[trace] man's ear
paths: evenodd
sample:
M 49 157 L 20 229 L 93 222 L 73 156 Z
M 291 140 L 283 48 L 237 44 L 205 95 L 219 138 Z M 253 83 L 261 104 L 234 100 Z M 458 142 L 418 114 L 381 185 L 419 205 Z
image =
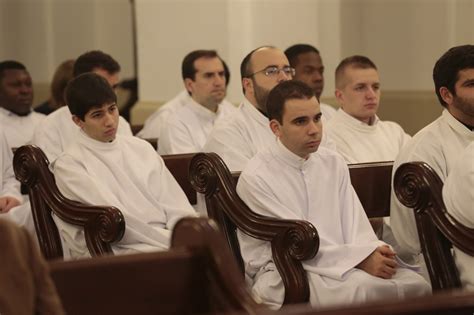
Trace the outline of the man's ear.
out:
M 454 103 L 453 102 L 454 97 L 452 93 L 445 87 L 443 86 L 444 87 L 440 87 L 439 91 L 441 96 L 445 103 L 450 104 Z
M 78 116 L 74 115 L 72 115 L 72 119 L 75 124 L 81 128 L 84 126 L 84 121 L 79 118 Z
M 281 133 L 280 128 L 281 125 L 280 124 L 276 119 L 272 119 L 269 124 L 270 128 L 274 134 L 278 137 L 280 137 Z
M 247 92 L 245 93 L 252 91 L 253 91 L 253 84 L 252 79 L 248 78 L 243 78 L 242 81 L 242 85 L 244 89 Z
M 192 86 L 194 82 L 192 79 L 188 78 L 186 78 L 185 80 L 184 78 L 184 83 L 185 87 L 188 92 L 188 93 L 192 94 L 193 87 Z
M 342 106 L 344 103 L 344 96 L 342 91 L 338 89 L 335 90 L 335 95 L 336 99 L 340 106 Z

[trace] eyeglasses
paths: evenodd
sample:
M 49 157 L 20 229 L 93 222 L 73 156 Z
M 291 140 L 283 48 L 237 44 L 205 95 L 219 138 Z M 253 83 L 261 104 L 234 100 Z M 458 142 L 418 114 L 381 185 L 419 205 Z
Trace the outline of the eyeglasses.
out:
M 262 70 L 258 71 L 246 76 L 247 77 L 251 77 L 258 73 L 264 73 L 265 75 L 269 77 L 273 77 L 278 76 L 280 72 L 284 72 L 286 76 L 291 76 L 291 77 L 295 76 L 295 69 L 289 66 L 286 66 L 280 69 L 278 67 L 274 66 L 270 66 Z

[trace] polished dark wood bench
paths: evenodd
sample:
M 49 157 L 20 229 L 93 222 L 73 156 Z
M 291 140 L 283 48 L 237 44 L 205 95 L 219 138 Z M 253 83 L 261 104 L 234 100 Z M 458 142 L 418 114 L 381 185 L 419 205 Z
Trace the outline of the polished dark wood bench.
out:
M 189 174 L 190 166 L 192 158 L 197 154 L 195 153 L 187 153 L 185 154 L 163 155 L 162 157 L 168 170 L 169 170 L 185 193 L 191 205 L 195 205 L 197 203 L 197 199 L 196 192 L 193 188 L 190 182 L 189 178 Z
M 461 288 L 461 282 L 452 253 L 452 246 L 456 247 L 470 256 L 474 256 L 474 229 L 468 228 L 449 214 L 443 201 L 442 192 L 443 182 L 432 168 L 424 162 L 411 162 L 400 165 L 394 175 L 394 191 L 399 201 L 406 207 L 413 209 L 421 248 L 430 277 L 433 290 L 436 291 L 457 288 Z
M 286 220 L 259 215 L 249 209 L 236 193 L 236 174 L 231 174 L 227 167 L 220 157 L 214 153 L 197 153 L 190 163 L 190 180 L 193 187 L 196 191 L 205 194 L 206 206 L 208 215 L 216 221 L 224 234 L 231 250 L 242 271 L 241 275 L 243 279 L 244 266 L 236 231 L 237 228 L 252 237 L 271 242 L 273 258 L 276 266 L 282 278 L 285 288 L 285 295 L 284 304 L 303 303 L 309 301 L 309 286 L 306 275 L 301 262 L 314 257 L 319 249 L 319 238 L 315 228 L 310 222 L 299 220 Z
M 67 314 L 223 314 L 229 311 L 242 311 L 246 314 L 253 314 L 257 309 L 264 308 L 255 302 L 249 293 L 243 280 L 240 276 L 236 262 L 232 259 L 226 244 L 215 223 L 205 218 L 187 218 L 179 221 L 174 228 L 170 251 L 143 254 L 114 256 L 105 256 L 74 261 L 50 262 L 51 274 Z
M 40 148 L 32 145 L 26 145 L 17 149 L 14 155 L 13 166 L 16 178 L 28 189 L 29 196 L 36 232 L 41 250 L 46 259 L 63 258 L 63 253 L 61 241 L 58 230 L 50 214 L 53 213 L 66 222 L 83 227 L 87 246 L 92 256 L 97 256 L 112 253 L 111 244 L 120 241 L 125 231 L 125 220 L 120 210 L 114 207 L 88 205 L 65 198 L 57 188 L 54 177 L 48 166 L 49 162 L 46 156 Z
M 295 306 L 293 305 L 287 306 L 278 311 L 259 310 L 254 314 L 261 315 L 278 315 L 282 314 L 293 315 L 345 315 L 349 314 L 354 315 L 430 315 L 472 315 L 474 308 L 474 292 L 452 291 L 437 293 L 431 296 L 413 298 L 409 298 L 402 300 L 391 300 L 375 302 L 352 306 L 337 307 L 317 309 L 312 309 L 308 306 Z M 237 315 L 244 314 L 243 312 L 232 312 L 229 314 Z

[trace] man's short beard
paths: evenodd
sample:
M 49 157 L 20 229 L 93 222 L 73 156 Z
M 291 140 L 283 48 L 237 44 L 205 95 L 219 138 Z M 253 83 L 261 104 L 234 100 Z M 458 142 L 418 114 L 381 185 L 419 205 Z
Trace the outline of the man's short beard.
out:
M 254 79 L 252 78 L 253 83 L 254 87 L 254 96 L 258 106 L 260 110 L 266 113 L 266 102 L 270 91 L 258 85 Z
M 454 96 L 453 102 L 453 106 L 465 114 L 471 117 L 474 117 L 474 100 L 472 99 L 465 98 L 456 96 Z

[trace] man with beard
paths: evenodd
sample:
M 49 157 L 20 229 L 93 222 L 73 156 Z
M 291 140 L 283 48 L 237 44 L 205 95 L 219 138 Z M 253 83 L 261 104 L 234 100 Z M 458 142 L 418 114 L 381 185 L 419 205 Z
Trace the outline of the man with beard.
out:
M 166 120 L 162 120 L 163 124 L 160 128 L 158 147 L 159 154 L 174 154 L 196 152 L 201 151 L 215 123 L 220 120 L 224 119 L 236 112 L 236 108 L 231 104 L 224 101 L 226 93 L 226 73 L 224 65 L 216 51 L 212 50 L 197 50 L 188 54 L 184 59 L 182 65 L 182 72 L 183 82 L 187 91 L 185 98 L 181 103 L 184 104 L 176 108 L 169 113 Z
M 46 117 L 41 114 L 32 111 L 33 92 L 32 79 L 25 66 L 18 61 L 6 61 L 0 62 L 0 124 L 3 128 L 10 148 L 15 148 L 28 143 L 32 140 L 37 124 Z
M 423 161 L 430 165 L 436 172 L 440 178 L 444 181 L 452 170 L 460 154 L 474 139 L 474 45 L 466 45 L 450 48 L 436 63 L 433 70 L 433 78 L 437 96 L 444 109 L 440 117 L 417 133 L 400 152 L 394 164 L 393 175 L 400 164 L 413 161 Z M 400 203 L 392 189 L 391 206 L 391 220 L 392 230 L 399 245 L 410 254 L 411 263 L 419 263 L 424 270 L 424 276 L 428 278 L 418 236 L 413 210 L 405 207 Z
M 205 152 L 216 152 L 225 162 L 231 171 L 241 171 L 249 160 L 256 154 L 258 150 L 265 147 L 276 139 L 270 128 L 265 107 L 267 97 L 271 89 L 281 82 L 292 79 L 295 71 L 289 64 L 288 59 L 282 51 L 272 46 L 264 46 L 251 51 L 243 60 L 240 68 L 243 91 L 245 98 L 239 107 L 237 112 L 232 119 L 217 124 L 211 133 L 204 148 Z
M 321 103 L 320 99 L 324 86 L 324 67 L 320 53 L 315 47 L 307 44 L 296 44 L 286 49 L 285 54 L 289 61 L 291 66 L 295 68 L 295 74 L 294 79 L 305 83 L 312 88 L 318 100 L 322 114 L 322 121 L 323 123 L 330 119 L 337 111 L 330 105 Z

